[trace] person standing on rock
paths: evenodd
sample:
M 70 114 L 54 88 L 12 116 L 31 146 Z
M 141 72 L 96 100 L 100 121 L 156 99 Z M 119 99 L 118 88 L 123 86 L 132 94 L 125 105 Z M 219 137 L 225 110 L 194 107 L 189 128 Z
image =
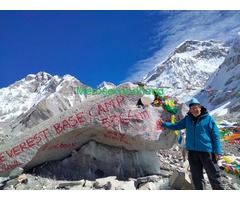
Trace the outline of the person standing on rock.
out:
M 173 130 L 177 130 L 186 129 L 186 149 L 188 152 L 188 159 L 190 167 L 190 171 L 192 175 L 193 184 L 197 190 L 204 190 L 204 184 L 203 167 L 207 174 L 210 183 L 213 190 L 224 190 L 224 188 L 221 181 L 220 170 L 217 162 L 222 154 L 221 148 L 220 135 L 218 128 L 212 116 L 211 117 L 206 108 L 200 105 L 199 101 L 195 98 L 190 100 L 189 107 L 189 111 L 185 117 L 181 120 L 175 124 L 167 122 L 164 122 L 161 118 L 159 121 L 159 125 L 165 128 Z

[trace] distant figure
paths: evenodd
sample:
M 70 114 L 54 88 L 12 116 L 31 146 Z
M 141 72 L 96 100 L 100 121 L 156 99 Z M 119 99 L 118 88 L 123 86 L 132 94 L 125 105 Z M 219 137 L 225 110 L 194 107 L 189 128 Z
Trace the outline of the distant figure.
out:
M 220 170 L 217 162 L 222 154 L 221 148 L 220 135 L 218 128 L 213 118 L 209 114 L 206 108 L 200 105 L 199 101 L 195 98 L 192 98 L 189 104 L 189 111 L 187 115 L 183 119 L 176 123 L 164 122 L 161 118 L 159 121 L 159 125 L 165 128 L 173 130 L 177 130 L 186 129 L 186 149 L 188 152 L 188 159 L 193 182 L 196 190 L 204 190 L 204 183 L 203 168 L 205 169 L 210 183 L 213 190 L 224 190 L 223 186 L 221 182 Z

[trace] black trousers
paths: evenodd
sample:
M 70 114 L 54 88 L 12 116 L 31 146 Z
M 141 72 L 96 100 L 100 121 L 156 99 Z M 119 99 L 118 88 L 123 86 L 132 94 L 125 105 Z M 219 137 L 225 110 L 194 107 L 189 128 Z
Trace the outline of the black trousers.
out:
M 213 190 L 224 190 L 224 188 L 221 182 L 220 170 L 216 160 L 215 155 L 214 153 L 205 152 L 193 151 L 188 151 L 188 158 L 190 167 L 190 171 L 191 171 L 193 183 L 195 187 L 196 190 L 203 190 L 205 184 L 203 174 L 203 168 L 204 168 L 207 174 L 210 183 Z

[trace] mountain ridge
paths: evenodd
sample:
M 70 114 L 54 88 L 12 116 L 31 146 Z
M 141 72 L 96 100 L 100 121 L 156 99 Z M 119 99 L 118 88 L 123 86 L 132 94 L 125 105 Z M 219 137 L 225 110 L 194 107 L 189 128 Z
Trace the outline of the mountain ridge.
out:
M 204 83 L 207 81 L 210 76 L 219 66 L 224 60 L 227 54 L 229 48 L 224 42 L 210 41 L 195 41 L 187 40 L 180 44 L 164 61 L 157 64 L 141 81 L 146 83 L 150 85 L 161 86 L 166 86 L 174 88 L 193 88 L 195 87 L 200 88 L 204 87 Z M 188 100 L 198 92 L 194 91 L 188 91 L 186 92 L 177 90 L 173 90 L 169 89 L 167 95 L 171 96 L 173 95 L 180 99 L 180 101 L 184 102 Z M 211 57 L 208 56 L 211 55 Z

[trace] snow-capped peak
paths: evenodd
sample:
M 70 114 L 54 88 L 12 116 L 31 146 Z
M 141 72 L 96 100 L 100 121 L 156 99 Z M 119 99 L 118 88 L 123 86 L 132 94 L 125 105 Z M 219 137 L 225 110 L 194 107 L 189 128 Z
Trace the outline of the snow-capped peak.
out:
M 52 78 L 52 75 L 51 75 L 47 73 L 42 71 L 43 72 L 38 72 L 35 77 L 36 80 L 39 81 L 43 81 L 43 82 L 47 81 Z
M 113 83 L 104 81 L 99 85 L 98 84 L 97 88 L 102 89 L 106 88 L 107 89 L 115 88 L 116 87 Z
M 140 81 L 149 85 L 162 86 L 166 86 L 172 88 L 182 88 L 182 90 L 170 89 L 165 90 L 165 93 L 170 96 L 175 96 L 183 102 L 188 100 L 198 91 L 184 91 L 184 88 L 200 88 L 204 87 L 206 81 L 210 76 L 219 66 L 224 60 L 229 48 L 226 43 L 215 41 L 205 41 L 187 40 L 180 44 L 168 57 L 165 61 L 157 64 L 151 72 L 149 72 L 145 78 Z
M 73 106 L 73 102 L 82 100 L 75 98 L 75 90 L 76 86 L 81 84 L 77 79 L 70 75 L 66 75 L 62 78 L 57 75 L 53 76 L 48 73 L 44 72 L 40 72 L 36 74 L 29 74 L 24 78 L 7 87 L 0 89 L 0 102 L 1 100 L 0 109 L 0 123 L 10 119 L 12 120 L 31 109 L 39 103 L 43 101 L 51 102 L 54 104 L 57 100 L 52 99 L 60 99 L 65 97 L 63 96 L 67 96 L 64 101 L 68 102 L 66 106 Z M 61 93 L 61 95 L 57 94 Z
M 229 52 L 224 61 L 210 79 L 206 82 L 206 88 L 214 91 L 212 94 L 206 91 L 199 93 L 197 96 L 203 103 L 209 107 L 207 108 L 213 112 L 210 112 L 216 116 L 223 116 L 227 114 L 232 117 L 231 119 L 235 118 L 240 118 L 239 107 L 240 109 L 240 36 L 238 35 L 233 42 L 229 50 Z

